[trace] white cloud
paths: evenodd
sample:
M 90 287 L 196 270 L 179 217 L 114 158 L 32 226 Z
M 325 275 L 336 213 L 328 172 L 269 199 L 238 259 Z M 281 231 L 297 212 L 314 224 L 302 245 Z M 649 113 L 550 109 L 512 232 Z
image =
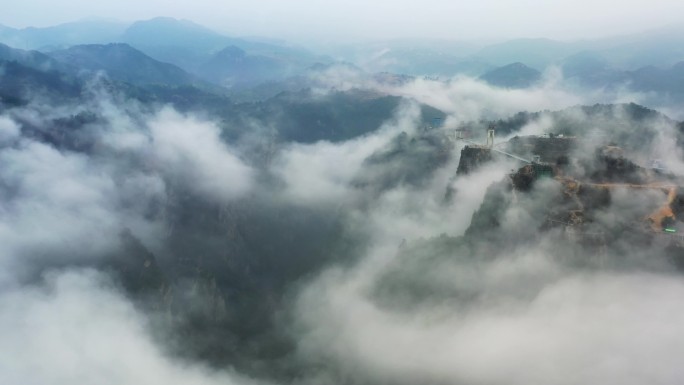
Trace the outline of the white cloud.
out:
M 105 234 L 115 233 L 119 226 L 119 217 L 115 212 L 116 187 L 113 180 L 91 168 L 86 157 L 73 154 L 63 154 L 47 145 L 27 140 L 20 147 L 0 150 L 0 161 L 4 165 L 0 170 L 0 179 L 5 187 L 0 220 L 0 235 L 3 259 L 14 258 L 29 253 L 42 254 L 49 250 L 68 250 L 72 253 L 83 254 L 94 253 L 110 246 L 113 240 Z
M 0 144 L 4 144 L 10 142 L 19 137 L 20 131 L 18 124 L 11 119 L 4 116 L 0 116 Z
M 340 143 L 332 143 L 324 140 L 313 144 L 287 144 L 274 162 L 272 169 L 274 173 L 284 180 L 286 187 L 285 193 L 288 199 L 305 204 L 313 204 L 335 202 L 341 203 L 352 198 L 354 194 L 351 182 L 360 172 L 364 161 L 371 155 L 389 143 L 392 138 L 403 131 L 410 133 L 415 131 L 416 123 L 421 111 L 415 104 L 401 106 L 396 113 L 395 118 L 385 123 L 376 132 Z
M 124 297 L 117 293 L 106 279 L 93 271 L 81 271 L 47 275 L 45 287 L 8 289 L 0 293 L 0 338 L 3 342 L 0 346 L 0 383 L 7 384 L 116 384 L 193 384 L 202 385 L 248 383 L 225 373 L 216 372 L 200 365 L 183 362 L 166 356 L 152 340 L 147 322 Z
M 180 177 L 189 188 L 215 201 L 224 202 L 231 200 L 248 192 L 252 186 L 254 175 L 254 171 L 240 160 L 227 145 L 221 142 L 219 128 L 211 122 L 204 122 L 189 117 L 185 117 L 168 108 L 163 110 L 148 123 L 152 139 L 153 151 L 161 166 L 168 174 Z
M 506 117 L 521 111 L 538 111 L 548 109 L 560 109 L 578 104 L 584 99 L 580 96 L 562 89 L 554 79 L 548 80 L 539 86 L 528 89 L 507 89 L 494 87 L 472 78 L 464 77 L 457 77 L 448 82 L 443 82 L 434 80 L 418 79 L 404 86 L 391 91 L 400 95 L 414 98 L 418 101 L 435 107 L 449 114 L 451 119 L 447 121 L 447 125 L 456 122 L 477 120 L 482 117 L 491 118 L 499 118 Z
M 415 278 L 426 282 L 438 279 L 453 290 L 469 293 L 474 289 L 481 299 L 468 308 L 452 305 L 421 307 L 419 311 L 402 312 L 384 308 L 373 299 L 371 288 L 378 276 L 369 275 L 368 266 L 350 273 L 329 274 L 308 289 L 300 303 L 301 319 L 305 326 L 302 338 L 302 354 L 308 357 L 322 357 L 349 372 L 390 382 L 411 382 L 517 384 L 542 383 L 550 384 L 605 383 L 639 384 L 646 380 L 665 384 L 677 384 L 684 373 L 676 359 L 684 353 L 684 340 L 677 325 L 684 320 L 681 299 L 684 294 L 684 284 L 675 276 L 641 273 L 559 273 L 558 268 L 544 255 L 527 250 L 523 253 L 507 253 L 506 260 L 490 263 L 482 261 L 473 268 L 461 262 L 424 268 L 428 276 Z M 451 279 L 437 278 L 451 272 Z M 461 260 L 468 257 L 455 255 L 452 259 Z

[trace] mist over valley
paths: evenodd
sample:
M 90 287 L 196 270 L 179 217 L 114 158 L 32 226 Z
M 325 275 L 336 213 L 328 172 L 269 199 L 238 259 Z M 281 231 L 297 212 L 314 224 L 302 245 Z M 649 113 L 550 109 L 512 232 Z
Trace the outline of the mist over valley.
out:
M 684 375 L 679 359 L 684 353 L 684 237 L 684 29 L 664 23 L 639 30 L 581 39 L 399 37 L 332 39 L 325 34 L 299 43 L 287 37 L 224 33 L 178 16 L 143 18 L 131 22 L 91 19 L 34 27 L 0 27 L 0 384 L 417 384 L 677 384 Z M 359 31 L 369 28 L 360 17 Z

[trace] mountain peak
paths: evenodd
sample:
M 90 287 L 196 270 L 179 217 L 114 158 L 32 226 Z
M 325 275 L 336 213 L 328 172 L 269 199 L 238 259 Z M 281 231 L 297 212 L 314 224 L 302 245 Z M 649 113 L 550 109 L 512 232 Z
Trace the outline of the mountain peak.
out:
M 492 85 L 507 88 L 527 88 L 538 82 L 541 78 L 541 73 L 537 70 L 526 65 L 520 62 L 515 62 L 510 64 L 497 68 L 482 75 L 480 79 Z
M 234 45 L 229 45 L 214 55 L 223 59 L 230 59 L 241 58 L 246 56 L 246 51 Z
M 112 43 L 108 44 L 96 44 L 80 45 L 64 50 L 52 52 L 50 56 L 65 63 L 69 63 L 90 71 L 105 71 L 114 79 L 134 84 L 163 84 L 176 85 L 197 83 L 196 79 L 181 69 L 171 64 L 158 61 L 125 43 Z
M 194 51 L 209 51 L 224 47 L 229 39 L 207 28 L 188 20 L 182 20 L 166 17 L 161 17 L 133 23 L 130 27 L 126 29 L 122 36 L 122 41 L 128 43 L 137 48 L 152 47 L 167 47 L 172 46 L 185 47 Z

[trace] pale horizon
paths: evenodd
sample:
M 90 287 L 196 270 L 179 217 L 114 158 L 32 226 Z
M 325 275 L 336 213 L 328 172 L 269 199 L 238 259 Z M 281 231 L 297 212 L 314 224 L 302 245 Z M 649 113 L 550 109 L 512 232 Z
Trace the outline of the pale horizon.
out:
M 95 3 L 79 0 L 56 3 L 40 0 L 31 0 L 13 5 L 0 16 L 0 24 L 19 29 L 30 27 L 41 28 L 88 19 L 112 20 L 127 23 L 159 17 L 169 17 L 188 20 L 224 34 L 236 36 L 256 36 L 303 42 L 323 41 L 367 41 L 416 38 L 470 41 L 497 41 L 521 38 L 545 38 L 566 41 L 607 38 L 644 32 L 679 25 L 684 21 L 684 2 L 670 1 L 658 1 L 645 5 L 635 1 L 618 3 L 613 1 L 576 2 L 566 1 L 550 3 L 537 0 L 512 5 L 493 0 L 476 3 L 429 0 L 419 3 L 395 3 L 381 2 L 367 4 L 358 0 L 322 3 L 309 0 L 301 0 L 284 3 L 272 0 L 251 4 L 234 2 L 222 3 L 211 0 L 199 0 L 191 3 L 169 4 L 156 0 L 140 2 Z

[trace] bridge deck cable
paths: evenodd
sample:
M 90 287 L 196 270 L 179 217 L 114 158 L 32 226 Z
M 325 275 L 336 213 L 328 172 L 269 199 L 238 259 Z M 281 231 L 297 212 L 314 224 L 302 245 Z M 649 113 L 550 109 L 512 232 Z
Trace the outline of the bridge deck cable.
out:
M 534 162 L 532 161 L 521 157 L 495 148 L 491 148 L 491 150 L 502 154 L 520 161 L 526 163 L 530 164 Z

